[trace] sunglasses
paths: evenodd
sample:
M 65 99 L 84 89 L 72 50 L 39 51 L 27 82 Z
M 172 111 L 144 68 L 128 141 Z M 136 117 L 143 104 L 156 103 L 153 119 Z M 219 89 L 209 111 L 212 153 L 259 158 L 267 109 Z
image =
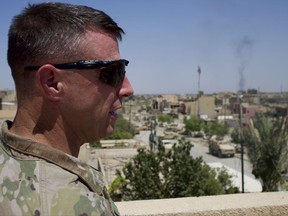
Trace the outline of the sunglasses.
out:
M 124 59 L 120 59 L 120 60 L 109 61 L 91 60 L 83 60 L 71 63 L 56 64 L 52 64 L 55 68 L 62 69 L 101 69 L 100 72 L 99 80 L 103 83 L 114 87 L 119 87 L 122 83 L 124 79 L 126 71 L 125 72 L 125 67 L 128 65 L 129 61 Z M 30 71 L 37 70 L 42 66 L 27 66 L 23 68 L 26 71 Z

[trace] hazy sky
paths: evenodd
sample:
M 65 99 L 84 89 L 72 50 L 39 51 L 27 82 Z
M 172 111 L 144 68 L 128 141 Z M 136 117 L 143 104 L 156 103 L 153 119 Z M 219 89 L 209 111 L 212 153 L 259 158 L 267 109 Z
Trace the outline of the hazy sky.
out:
M 130 62 L 127 72 L 136 94 L 156 93 L 196 93 L 198 89 L 198 74 L 197 69 L 199 64 L 201 69 L 200 82 L 200 89 L 206 93 L 244 90 L 255 88 L 261 91 L 288 91 L 288 0 L 79 0 L 62 1 L 60 2 L 79 3 L 94 7 L 106 12 L 125 30 L 126 34 L 120 44 L 122 58 L 127 58 Z M 0 89 L 14 89 L 14 85 L 6 59 L 7 43 L 7 33 L 12 17 L 20 12 L 29 3 L 43 2 L 34 0 L 7 0 L 0 8 L 1 19 L 0 32 L 0 62 L 1 66 Z

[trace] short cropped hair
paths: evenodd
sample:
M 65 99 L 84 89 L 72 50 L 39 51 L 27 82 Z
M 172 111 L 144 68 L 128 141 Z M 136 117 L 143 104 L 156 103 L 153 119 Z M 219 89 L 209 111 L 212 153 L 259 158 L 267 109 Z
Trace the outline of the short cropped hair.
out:
M 90 7 L 63 3 L 47 2 L 48 3 L 33 4 L 29 4 L 19 15 L 15 16 L 9 29 L 8 46 L 7 58 L 15 81 L 16 69 L 19 70 L 23 69 L 27 64 L 37 64 L 41 63 L 45 60 L 49 61 L 57 59 L 63 60 L 76 55 L 78 47 L 81 41 L 81 36 L 85 35 L 87 30 L 97 31 L 98 30 L 115 37 L 115 39 L 120 41 L 124 32 L 113 20 L 113 19 L 102 11 Z

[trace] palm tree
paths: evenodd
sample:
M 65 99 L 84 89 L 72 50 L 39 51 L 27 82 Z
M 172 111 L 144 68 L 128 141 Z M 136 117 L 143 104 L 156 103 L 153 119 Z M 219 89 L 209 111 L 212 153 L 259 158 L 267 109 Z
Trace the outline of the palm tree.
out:
M 262 185 L 262 191 L 278 191 L 285 181 L 285 175 L 288 171 L 288 157 L 287 159 L 288 151 L 288 121 L 287 116 L 275 119 L 270 118 L 257 115 L 254 119 L 250 121 L 249 127 L 244 130 L 243 133 L 244 142 L 247 146 L 248 151 L 248 155 L 252 163 L 253 167 L 252 172 L 255 177 L 261 181 Z

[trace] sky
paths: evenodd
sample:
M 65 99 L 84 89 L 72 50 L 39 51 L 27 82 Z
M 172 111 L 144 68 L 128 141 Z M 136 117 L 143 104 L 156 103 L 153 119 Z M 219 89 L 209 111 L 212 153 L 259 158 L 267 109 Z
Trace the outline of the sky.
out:
M 255 89 L 264 92 L 288 92 L 288 0 L 73 0 L 67 1 L 60 1 L 75 4 L 82 4 L 102 10 L 112 17 L 124 30 L 126 34 L 120 44 L 120 56 L 130 61 L 127 71 L 127 75 L 134 89 L 135 94 L 196 94 L 199 90 L 205 93 L 236 92 L 240 90 Z M 14 85 L 6 59 L 8 30 L 13 16 L 17 15 L 29 3 L 38 3 L 44 1 L 34 0 L 8 0 L 0 8 L 1 19 L 0 32 L 0 90 L 14 90 Z

